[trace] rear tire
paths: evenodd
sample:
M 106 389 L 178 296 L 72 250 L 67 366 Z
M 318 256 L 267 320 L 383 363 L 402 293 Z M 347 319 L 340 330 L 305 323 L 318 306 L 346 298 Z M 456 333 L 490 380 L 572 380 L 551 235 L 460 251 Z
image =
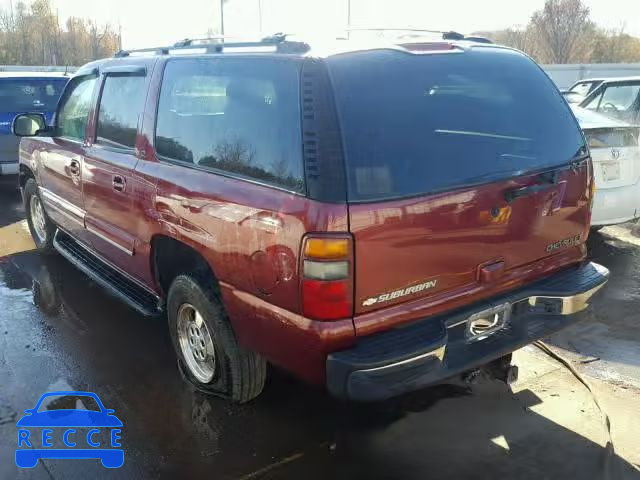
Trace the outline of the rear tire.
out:
M 219 296 L 212 286 L 213 278 L 199 280 L 189 275 L 180 275 L 173 282 L 169 290 L 167 304 L 167 314 L 172 342 L 179 360 L 179 365 L 185 377 L 201 391 L 228 399 L 236 403 L 245 403 L 257 397 L 263 390 L 266 378 L 266 361 L 259 355 L 243 348 L 238 343 Z
M 37 249 L 45 253 L 49 253 L 54 252 L 53 241 L 57 226 L 50 220 L 44 208 L 44 206 L 38 191 L 38 187 L 36 181 L 30 177 L 27 181 L 24 187 L 24 207 L 30 232 Z

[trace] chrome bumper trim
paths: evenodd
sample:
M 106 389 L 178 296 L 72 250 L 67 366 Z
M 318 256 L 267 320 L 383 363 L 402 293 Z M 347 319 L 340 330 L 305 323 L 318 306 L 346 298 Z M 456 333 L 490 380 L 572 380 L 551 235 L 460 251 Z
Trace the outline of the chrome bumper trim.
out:
M 405 365 L 430 357 L 436 358 L 441 362 L 443 361 L 446 351 L 446 343 L 440 347 L 430 352 L 425 353 L 417 356 L 406 359 L 402 361 L 391 363 L 383 366 L 367 369 L 360 369 L 356 372 L 378 372 L 394 368 L 400 366 Z
M 607 283 L 605 282 L 585 292 L 570 296 L 565 297 L 543 296 L 536 296 L 526 297 L 516 302 L 512 302 L 512 306 L 523 301 L 527 301 L 531 307 L 535 307 L 539 299 L 549 300 L 562 301 L 562 307 L 560 313 L 552 314 L 548 315 L 557 315 L 561 316 L 577 314 L 585 310 L 589 305 L 589 300 Z M 359 372 L 378 372 L 419 361 L 428 357 L 433 357 L 442 362 L 446 353 L 447 343 L 432 351 L 420 355 L 379 367 L 368 369 L 356 370 Z M 447 325 L 447 328 L 452 328 L 466 323 L 477 314 L 475 314 L 462 321 Z
M 593 295 L 599 291 L 607 283 L 604 283 L 592 289 L 582 293 L 573 296 L 563 297 L 541 296 L 533 296 L 528 298 L 528 302 L 530 306 L 534 307 L 537 305 L 538 299 L 562 301 L 562 305 L 561 312 L 555 315 L 570 315 L 578 313 L 586 309 L 589 305 L 589 301 Z

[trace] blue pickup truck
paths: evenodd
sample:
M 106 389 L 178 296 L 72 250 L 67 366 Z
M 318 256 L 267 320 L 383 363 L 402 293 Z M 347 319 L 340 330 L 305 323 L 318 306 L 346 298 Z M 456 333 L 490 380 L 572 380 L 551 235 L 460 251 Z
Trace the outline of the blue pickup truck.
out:
M 12 123 L 15 115 L 26 111 L 44 114 L 48 121 L 50 121 L 56 109 L 57 103 L 69 77 L 63 73 L 43 72 L 0 72 L 0 176 L 18 174 L 18 151 L 20 139 L 12 134 Z

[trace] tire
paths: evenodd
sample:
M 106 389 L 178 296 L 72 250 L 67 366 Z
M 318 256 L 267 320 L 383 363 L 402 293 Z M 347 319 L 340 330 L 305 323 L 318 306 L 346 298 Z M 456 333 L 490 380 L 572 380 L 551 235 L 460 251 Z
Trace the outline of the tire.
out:
M 225 398 L 235 403 L 245 403 L 257 397 L 263 390 L 266 378 L 266 361 L 259 355 L 243 348 L 238 343 L 218 293 L 213 289 L 213 279 L 204 279 L 200 281 L 191 275 L 180 275 L 172 283 L 168 293 L 167 306 L 167 314 L 171 339 L 178 358 L 178 364 L 184 376 L 201 391 Z
M 47 215 L 44 209 L 43 203 L 39 194 L 36 180 L 29 178 L 24 187 L 24 207 L 30 232 L 37 249 L 38 250 L 45 253 L 50 253 L 54 251 L 53 242 L 54 236 L 57 228 Z M 33 204 L 38 204 L 40 209 L 39 215 L 43 216 L 39 219 L 33 217 L 38 208 Z

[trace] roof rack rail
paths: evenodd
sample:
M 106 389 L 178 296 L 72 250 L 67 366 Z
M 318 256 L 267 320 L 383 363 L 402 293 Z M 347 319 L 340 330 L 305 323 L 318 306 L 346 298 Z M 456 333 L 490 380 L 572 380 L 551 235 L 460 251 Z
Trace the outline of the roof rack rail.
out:
M 207 53 L 222 53 L 225 49 L 232 48 L 248 49 L 266 47 L 275 47 L 278 53 L 305 53 L 310 49 L 309 45 L 303 42 L 294 42 L 286 40 L 287 34 L 281 33 L 277 33 L 258 40 L 241 40 L 237 37 L 223 36 L 216 36 L 203 38 L 185 39 L 178 42 L 170 46 L 152 47 L 139 49 L 123 50 L 116 53 L 113 57 L 127 57 L 132 54 L 143 53 L 148 53 L 158 55 L 168 55 L 171 51 L 190 50 L 200 50 L 204 49 Z
M 475 36 L 467 36 L 455 31 L 445 31 L 428 29 L 406 28 L 349 28 L 345 31 L 350 32 L 395 32 L 422 33 L 429 33 L 441 35 L 443 40 L 463 41 L 469 41 L 483 43 L 494 43 L 487 38 Z
M 476 36 L 469 36 L 464 38 L 464 40 L 469 41 L 480 43 L 493 44 L 494 42 L 490 39 L 486 37 Z

